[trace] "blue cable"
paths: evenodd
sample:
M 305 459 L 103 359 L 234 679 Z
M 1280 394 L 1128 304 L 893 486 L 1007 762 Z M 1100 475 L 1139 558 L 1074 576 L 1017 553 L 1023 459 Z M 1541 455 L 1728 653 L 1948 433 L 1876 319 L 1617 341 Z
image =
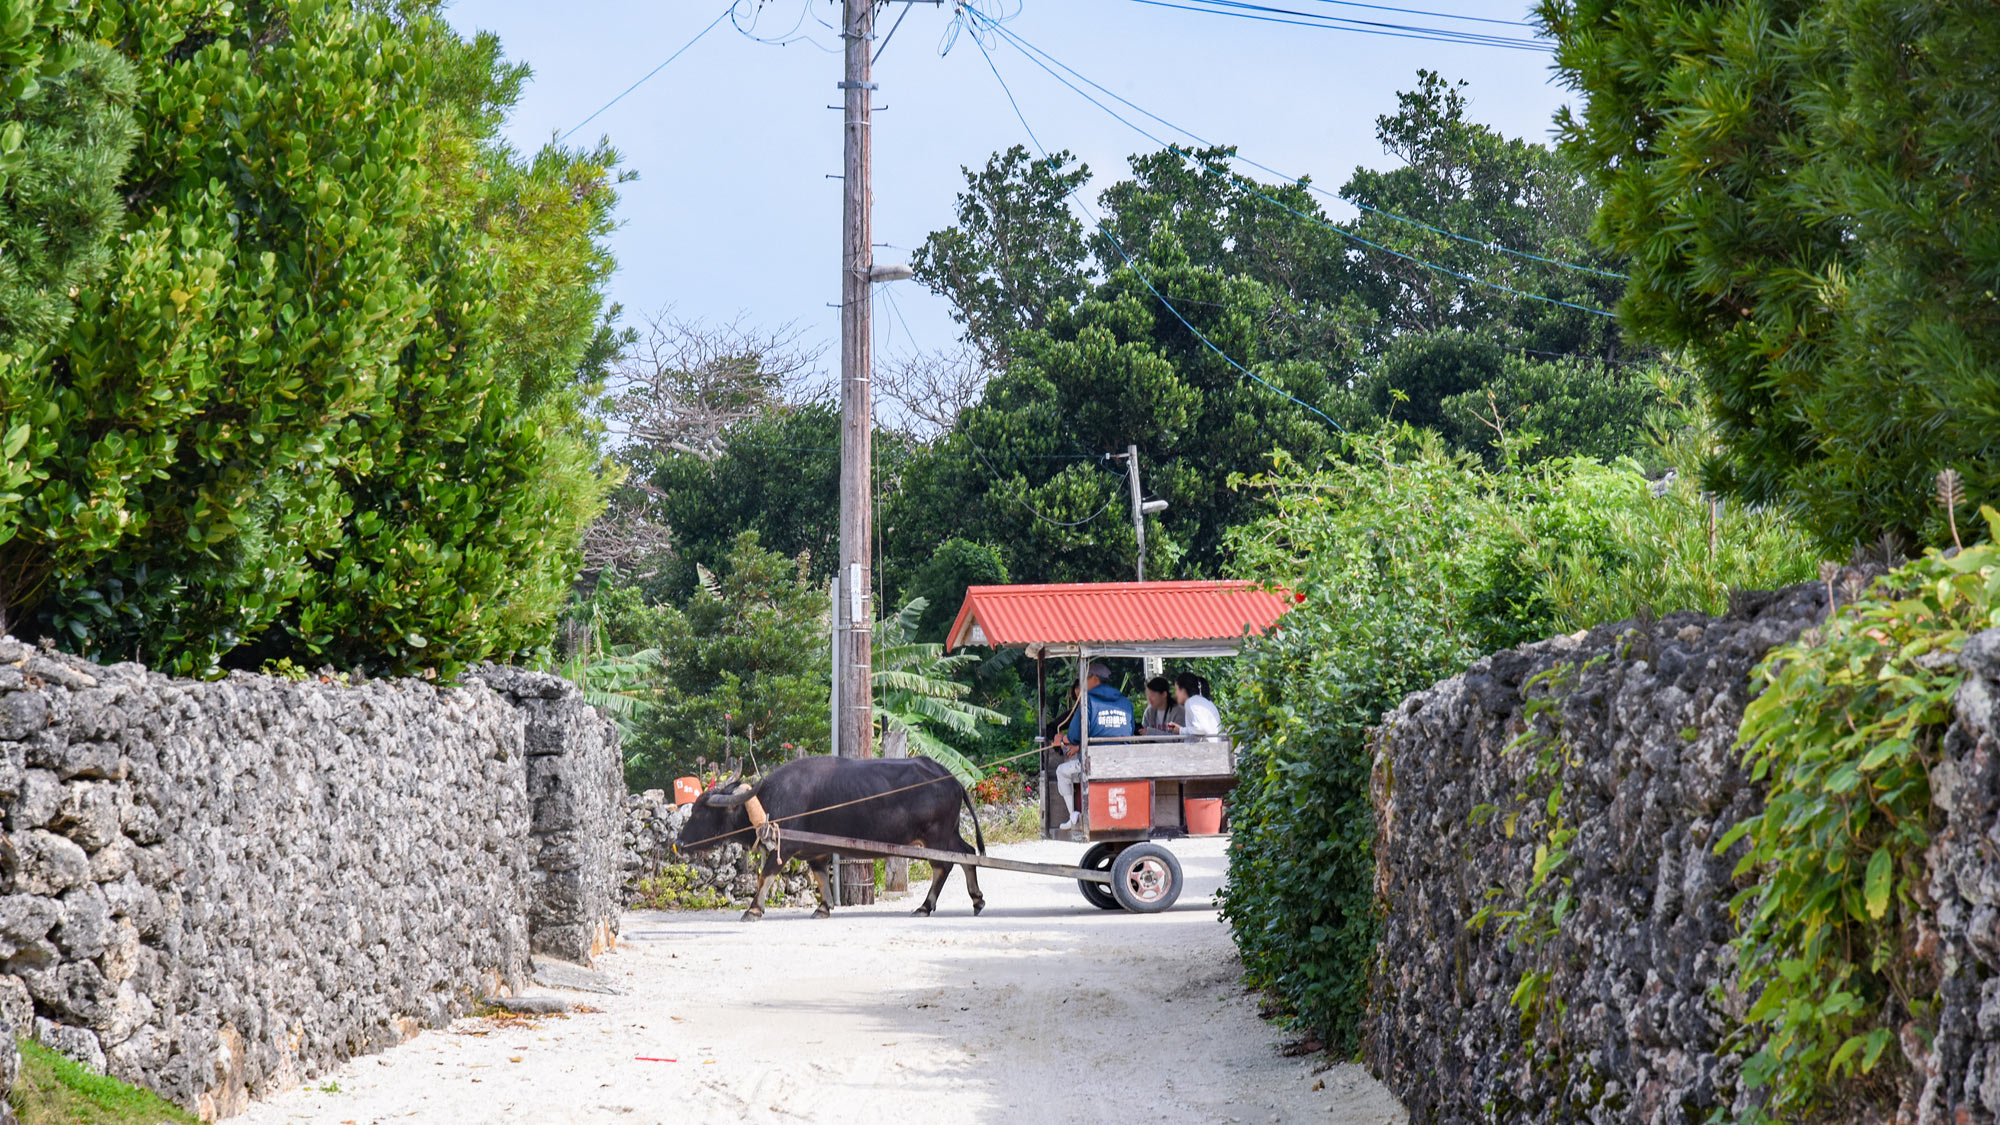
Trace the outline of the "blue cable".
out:
M 1341 201 L 1368 212 L 1460 241 L 1517 257 L 1609 279 L 1628 280 L 1627 275 L 1551 258 L 1511 248 L 1495 242 L 1463 235 L 1355 200 L 1351 200 L 1313 184 L 1304 178 L 1291 176 L 1232 151 L 1230 158 L 1330 199 Z M 1077 79 L 1135 111 L 1208 147 L 1217 147 L 1215 143 L 1138 105 L 1087 77 L 1009 29 L 995 28 L 1027 54 L 1040 56 Z M 1065 81 L 1070 88 L 1117 120 L 1164 147 L 1174 148 Z
M 1068 196 L 1098 228 L 1119 252 L 1134 275 L 1156 300 L 1188 331 L 1211 351 L 1241 373 L 1292 402 L 1316 414 L 1344 435 L 1348 432 L 1340 423 L 1320 409 L 1263 378 L 1229 355 L 1185 318 L 1159 291 L 1145 275 L 1110 230 L 1071 189 Z M 1029 123 L 987 49 L 976 35 L 971 39 L 981 52 L 1021 124 L 1045 160 L 1052 159 Z
M 556 143 L 561 144 L 646 82 L 674 61 L 704 37 L 730 15 L 735 6 L 733 1 L 694 37 L 660 64 L 577 125 L 559 137 Z
M 1512 27 L 1535 28 L 1535 24 L 1525 21 L 1515 21 L 1463 15 L 1427 10 L 1413 9 L 1361 2 L 1357 0 L 1310 0 L 1316 2 L 1339 6 L 1387 11 L 1430 17 L 1493 24 Z
M 1235 11 L 1154 0 L 1131 0 L 1136 3 L 1165 8 L 1327 30 L 1337 30 L 1394 37 L 1471 45 L 1492 46 L 1507 49 L 1550 53 L 1554 47 L 1527 41 L 1485 40 L 1452 34 L 1426 34 L 1359 27 L 1347 27 L 1306 19 L 1288 19 L 1245 11 Z
M 1260 191 L 1246 178 L 1228 172 L 1249 193 L 1297 217 L 1320 225 L 1358 243 L 1427 269 L 1473 284 L 1490 288 L 1509 295 L 1568 308 L 1609 319 L 1615 319 L 1614 313 L 1568 301 L 1526 291 L 1481 278 L 1398 251 L 1350 231 L 1321 217 L 1304 213 Z M 1023 54 L 1060 82 L 1132 129 L 1184 159 L 1190 155 L 1173 143 L 1164 141 L 1083 92 L 1032 54 L 1023 49 Z M 1003 35 L 1010 36 L 1014 33 L 1002 30 Z
M 1532 39 L 1511 38 L 1494 33 L 1427 27 L 1312 13 L 1241 0 L 1192 0 L 1195 4 L 1217 9 L 1237 9 L 1217 13 L 1233 15 L 1239 12 L 1262 12 L 1285 16 L 1294 16 L 1324 24 L 1330 29 L 1341 30 L 1381 29 L 1437 37 L 1445 41 L 1465 42 L 1477 45 L 1508 46 L 1532 45 L 1542 49 L 1553 49 Z

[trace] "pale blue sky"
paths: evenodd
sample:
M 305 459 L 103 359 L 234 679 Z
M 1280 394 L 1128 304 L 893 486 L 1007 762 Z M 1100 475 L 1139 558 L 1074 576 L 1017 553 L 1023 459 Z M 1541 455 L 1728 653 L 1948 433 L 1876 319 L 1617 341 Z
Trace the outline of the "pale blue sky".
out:
M 817 341 L 837 341 L 840 185 L 841 135 L 837 105 L 841 58 L 804 41 L 778 48 L 746 39 L 726 20 L 690 50 L 571 139 L 571 145 L 608 135 L 640 178 L 623 189 L 612 295 L 632 314 L 671 305 L 682 316 L 797 324 Z M 1356 165 L 1387 166 L 1372 130 L 1421 66 L 1470 81 L 1472 115 L 1509 135 L 1547 140 L 1551 115 L 1569 96 L 1552 81 L 1547 54 L 1282 26 L 1115 0 L 1020 0 L 1009 29 L 1118 94 L 1206 137 L 1238 145 L 1245 156 L 1338 189 Z M 961 169 L 1026 138 L 978 50 L 963 35 L 946 56 L 938 50 L 953 17 L 950 3 L 915 5 L 877 64 L 876 167 L 875 240 L 908 249 L 951 220 Z M 723 0 L 585 0 L 460 0 L 447 14 L 458 28 L 496 31 L 510 57 L 531 64 L 535 74 L 508 129 L 513 141 L 528 151 L 577 124 L 688 41 L 723 9 Z M 1065 88 L 1002 43 L 993 56 L 1044 144 L 1078 153 L 1097 175 L 1087 200 L 1123 174 L 1127 155 L 1155 147 Z M 907 281 L 893 286 L 899 319 L 878 300 L 878 347 L 893 353 L 949 345 L 958 332 L 944 301 Z M 803 14 L 820 45 L 837 43 L 812 17 L 837 21 L 836 0 L 770 0 L 761 29 L 786 29 Z M 1382 0 L 1399 6 L 1495 18 L 1525 19 L 1528 4 L 1474 0 Z M 1328 8 L 1352 16 L 1443 23 L 1352 9 Z M 907 249 L 879 249 L 877 263 L 906 260 Z M 883 32 L 903 5 L 891 4 L 882 19 Z M 1510 33 L 1506 28 L 1457 23 L 1449 26 Z M 1352 213 L 1329 201 L 1335 219 Z

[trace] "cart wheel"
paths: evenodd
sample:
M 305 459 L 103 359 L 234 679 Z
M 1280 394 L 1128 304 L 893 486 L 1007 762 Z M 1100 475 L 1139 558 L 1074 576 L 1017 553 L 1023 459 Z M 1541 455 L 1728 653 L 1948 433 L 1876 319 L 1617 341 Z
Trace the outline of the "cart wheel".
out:
M 1126 910 L 1139 913 L 1151 913 L 1163 911 L 1173 905 L 1181 892 L 1183 879 L 1181 865 L 1171 852 L 1158 844 L 1138 843 L 1121 851 L 1112 863 L 1111 892 Z
M 1085 870 L 1109 872 L 1122 846 L 1117 843 L 1101 842 L 1088 848 L 1078 865 Z M 1120 909 L 1120 904 L 1108 885 L 1079 879 L 1078 884 L 1087 901 L 1101 909 L 1109 910 Z

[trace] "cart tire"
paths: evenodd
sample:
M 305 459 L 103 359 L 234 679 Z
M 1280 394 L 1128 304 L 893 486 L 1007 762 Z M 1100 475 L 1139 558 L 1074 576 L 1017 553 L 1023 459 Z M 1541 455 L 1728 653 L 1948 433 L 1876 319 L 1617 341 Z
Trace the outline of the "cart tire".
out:
M 1108 842 L 1100 842 L 1087 849 L 1079 864 L 1082 869 L 1109 872 L 1122 845 Z M 1077 880 L 1084 898 L 1093 905 L 1106 910 L 1122 909 L 1121 905 L 1107 884 Z
M 1112 863 L 1111 892 L 1126 910 L 1138 913 L 1155 913 L 1171 908 L 1181 892 L 1183 881 L 1182 869 L 1176 857 L 1166 848 L 1154 843 L 1137 843 L 1121 851 Z

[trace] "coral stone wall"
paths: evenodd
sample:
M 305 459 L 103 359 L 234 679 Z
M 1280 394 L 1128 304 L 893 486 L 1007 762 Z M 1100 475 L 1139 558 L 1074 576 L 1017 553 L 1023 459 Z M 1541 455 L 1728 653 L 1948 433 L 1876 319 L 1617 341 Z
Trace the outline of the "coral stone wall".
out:
M 1763 805 L 1764 791 L 1740 769 L 1736 740 L 1753 668 L 1764 654 L 1825 617 L 1826 587 L 1816 584 L 1747 597 L 1724 619 L 1682 613 L 1656 622 L 1626 622 L 1497 654 L 1407 700 L 1386 718 L 1375 742 L 1379 885 L 1385 922 L 1365 1049 L 1371 1066 L 1409 1110 L 1412 1121 L 1700 1123 L 1715 1109 L 1748 1108 L 1729 1034 L 1746 1012 L 1749 999 L 1734 991 L 1733 869 L 1743 845 L 1716 856 L 1714 841 Z M 1927 856 L 1936 930 L 1916 943 L 1936 964 L 1941 984 L 1938 1026 L 1908 1029 L 1901 1045 L 1915 1075 L 1897 1119 L 1925 1125 L 1993 1125 L 2000 1117 L 2000 629 L 1972 638 L 1960 659 L 1968 674 L 1932 782 L 1942 826 Z M 1531 894 L 1538 849 L 1552 844 L 1548 799 L 1557 780 L 1568 858 Z
M 440 688 L 413 681 L 341 683 L 244 676 L 208 683 L 169 680 L 135 665 L 100 667 L 1 638 L 0 652 L 0 1019 L 83 1061 L 215 1118 L 241 1110 L 249 1098 L 301 1082 L 350 1054 L 380 1048 L 463 1013 L 482 995 L 505 993 L 526 975 L 533 935 L 607 930 L 612 911 L 588 893 L 545 902 L 553 885 L 605 886 L 616 871 L 584 872 L 603 850 L 579 852 L 561 873 L 540 870 L 555 854 L 535 817 L 550 800 L 580 810 L 570 830 L 615 840 L 620 826 L 602 811 L 623 809 L 615 774 L 616 743 L 572 713 L 570 754 L 578 764 L 554 771 L 585 792 L 551 797 L 526 752 L 526 730 L 548 718 L 477 683 Z M 589 709 L 546 684 L 535 698 L 555 709 Z
M 754 899 L 762 855 L 736 841 L 701 851 L 675 854 L 673 846 L 693 807 L 688 805 L 676 806 L 664 790 L 649 790 L 626 797 L 623 858 L 625 883 L 622 898 L 625 906 L 639 908 L 647 905 L 641 882 L 657 877 L 671 866 L 686 870 L 686 890 L 691 893 L 707 892 L 725 897 L 736 905 L 747 905 Z M 800 862 L 794 870 L 779 874 L 767 891 L 767 907 L 816 905 L 819 896 L 813 878 Z
M 1460 675 L 1410 697 L 1386 718 L 1377 740 L 1378 873 L 1386 920 L 1366 1050 L 1373 1067 L 1419 1122 L 1695 1122 L 1734 1099 L 1741 1059 L 1721 1042 L 1729 1016 L 1713 995 L 1729 974 L 1733 856 L 1713 855 L 1713 841 L 1762 804 L 1762 794 L 1738 766 L 1734 742 L 1748 694 L 1748 674 L 1762 656 L 1825 615 L 1825 587 L 1808 586 L 1754 599 L 1725 619 L 1682 613 L 1651 623 L 1623 623 L 1492 655 Z M 1519 909 L 1549 827 L 1544 806 L 1553 782 L 1539 744 L 1515 745 L 1529 727 L 1530 679 L 1557 669 L 1572 669 L 1556 711 L 1537 721 L 1574 764 L 1559 768 L 1572 859 L 1562 871 L 1572 902 L 1554 934 L 1528 939 L 1535 927 L 1492 916 L 1475 926 L 1481 908 Z M 1547 971 L 1547 1015 L 1528 1027 L 1509 999 L 1527 972 Z
M 1929 852 L 1930 892 L 1936 917 L 1941 1008 L 1939 1024 L 1921 1070 L 1925 1079 L 1918 1111 L 1921 1122 L 1945 1121 L 1957 1125 L 1991 1125 L 2000 1119 L 2000 630 L 1989 630 L 1970 639 L 1960 657 L 1968 676 L 1955 701 L 1955 723 L 1944 742 L 1942 760 L 1932 773 L 1933 802 L 1942 810 L 1944 823 Z
M 487 668 L 474 675 L 513 705 L 525 719 L 523 741 L 527 791 L 532 804 L 531 847 L 535 884 L 530 893 L 531 951 L 585 964 L 615 942 L 624 868 L 625 788 L 617 725 L 584 702 L 580 691 L 565 679 L 511 668 Z

